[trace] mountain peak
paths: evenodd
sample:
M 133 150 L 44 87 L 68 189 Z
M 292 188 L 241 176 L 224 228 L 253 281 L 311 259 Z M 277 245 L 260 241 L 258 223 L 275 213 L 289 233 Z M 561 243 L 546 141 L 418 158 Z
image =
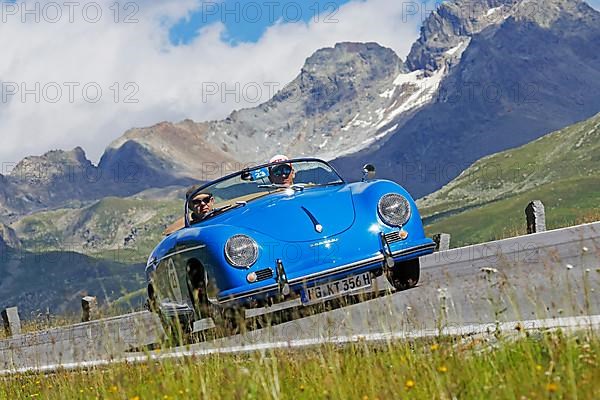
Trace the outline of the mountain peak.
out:
M 58 150 L 52 150 L 40 156 L 29 156 L 20 161 L 11 172 L 10 176 L 27 182 L 33 184 L 50 181 L 57 177 L 73 172 L 78 168 L 82 170 L 93 166 L 90 160 L 87 159 L 85 151 L 79 146 L 70 151 Z
M 501 23 L 509 14 L 511 10 L 519 0 L 493 0 L 461 1 L 443 2 L 437 9 L 430 14 L 423 24 L 419 38 L 413 45 L 406 61 L 408 68 L 413 71 L 421 69 L 431 71 L 439 69 L 445 64 L 459 59 L 462 52 L 467 46 L 471 36 L 492 25 Z
M 337 44 L 333 47 L 323 48 L 317 51 L 307 59 L 302 69 L 302 74 L 321 77 L 328 76 L 332 78 L 345 79 L 351 76 L 360 79 L 379 79 L 396 73 L 404 68 L 403 63 L 393 50 L 372 42 L 368 43 L 342 42 Z
M 455 0 L 442 3 L 435 11 L 430 14 L 423 24 L 420 37 L 413 45 L 406 61 L 407 67 L 412 71 L 422 69 L 430 71 L 436 70 L 447 64 L 453 65 L 457 63 L 463 51 L 467 46 L 472 36 L 477 34 L 492 26 L 501 25 L 507 19 L 532 22 L 544 28 L 548 28 L 558 21 L 565 20 L 569 25 L 568 29 L 575 28 L 577 24 L 586 22 L 598 24 L 598 12 L 593 9 L 581 0 L 474 0 Z
M 570 28 L 590 22 L 598 24 L 600 13 L 599 13 L 582 0 L 546 0 L 542 2 L 535 0 L 521 0 L 512 8 L 512 17 L 518 20 L 525 20 L 533 22 L 544 28 L 549 28 L 555 23 L 568 20 L 577 22 L 574 25 L 571 21 Z

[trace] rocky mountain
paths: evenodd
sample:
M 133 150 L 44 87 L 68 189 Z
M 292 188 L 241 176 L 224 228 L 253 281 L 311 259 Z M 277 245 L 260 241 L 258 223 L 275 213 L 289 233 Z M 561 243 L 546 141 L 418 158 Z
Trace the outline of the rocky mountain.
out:
M 416 74 L 408 76 L 403 63 L 394 52 L 375 43 L 341 43 L 332 48 L 321 49 L 307 59 L 299 75 L 267 102 L 257 107 L 233 112 L 225 120 L 197 123 L 188 120 L 177 124 L 162 123 L 153 127 L 133 130 L 111 144 L 101 161 L 100 166 L 122 161 L 127 147 L 143 149 L 154 157 L 148 163 L 157 163 L 163 171 L 170 171 L 181 176 L 197 176 L 200 171 L 207 171 L 206 164 L 226 162 L 250 163 L 263 161 L 270 155 L 283 152 L 299 156 L 316 154 L 330 158 L 341 152 L 346 153 L 362 147 L 364 141 L 371 140 L 376 126 L 384 127 L 391 119 L 392 107 L 403 96 L 408 97 L 414 91 L 411 86 L 401 91 L 403 82 L 393 83 L 400 76 L 407 75 L 406 80 L 420 80 Z
M 431 75 L 443 69 L 447 71 L 433 99 L 383 139 L 354 154 L 336 159 L 334 163 L 345 176 L 357 178 L 361 166 L 367 161 L 375 162 L 380 172 L 379 177 L 397 180 L 410 189 L 417 198 L 443 186 L 480 157 L 527 143 L 549 132 L 590 117 L 600 110 L 600 27 L 600 14 L 580 0 L 517 1 L 496 1 L 460 2 L 443 3 L 426 21 L 421 31 L 421 35 L 408 56 L 407 65 L 410 69 L 423 68 Z M 455 55 L 462 50 L 459 62 L 446 59 L 447 54 Z
M 589 117 L 600 109 L 600 14 L 579 0 L 482 0 L 470 1 L 456 0 L 444 3 L 426 19 L 405 63 L 392 50 L 373 43 L 342 43 L 318 51 L 308 58 L 297 77 L 265 103 L 257 107 L 233 112 L 224 120 L 198 123 L 190 120 L 175 123 L 163 122 L 151 127 L 131 129 L 107 148 L 98 166 L 94 166 L 80 149 L 50 152 L 40 157 L 29 157 L 16 166 L 11 174 L 0 177 L 0 220 L 11 222 L 26 214 L 40 210 L 85 207 L 106 196 L 128 196 L 150 188 L 187 185 L 194 181 L 213 179 L 249 163 L 262 162 L 275 153 L 316 156 L 331 160 L 345 178 L 358 179 L 362 165 L 368 161 L 377 164 L 379 177 L 397 179 L 418 198 L 443 186 L 480 157 L 529 142 L 551 131 Z
M 256 108 L 236 111 L 224 120 L 198 123 L 188 120 L 177 123 L 161 122 L 151 127 L 132 129 L 109 145 L 96 167 L 91 163 L 80 148 L 69 151 L 53 151 L 39 157 L 28 157 L 16 166 L 9 176 L 0 176 L 0 219 L 7 220 L 33 211 L 65 206 L 77 201 L 88 202 L 107 196 L 128 196 L 149 188 L 173 185 L 187 185 L 194 181 L 209 180 L 238 169 L 244 164 L 264 161 L 270 155 L 283 152 L 295 155 L 318 155 L 330 158 L 362 148 L 367 142 L 376 140 L 374 132 L 384 127 L 401 111 L 418 107 L 425 92 L 432 91 L 433 79 L 415 73 L 407 74 L 403 63 L 393 51 L 374 43 L 340 43 L 334 47 L 320 50 L 308 58 L 298 77 L 275 95 L 272 99 Z
M 11 228 L 3 224 L 0 224 L 0 255 L 9 249 L 21 249 L 21 243 L 15 231 Z
M 270 155 L 283 152 L 294 156 L 313 155 L 332 160 L 345 177 L 357 178 L 363 162 L 372 161 L 378 165 L 381 177 L 401 180 L 417 197 L 429 193 L 445 184 L 482 156 L 523 144 L 551 131 L 589 117 L 600 109 L 600 99 L 596 94 L 600 88 L 600 24 L 599 13 L 580 0 L 486 0 L 468 1 L 457 0 L 442 3 L 424 22 L 421 33 L 404 62 L 391 50 L 374 43 L 341 43 L 332 48 L 321 49 L 308 58 L 299 75 L 267 102 L 257 107 L 236 111 L 224 120 L 199 123 L 188 121 L 174 124 L 162 123 L 153 127 L 133 130 L 110 145 L 100 166 L 122 162 L 134 153 L 148 171 L 157 168 L 169 176 L 188 177 L 202 175 L 209 179 L 217 177 L 206 173 L 225 163 L 251 163 L 263 161 Z
M 142 160 L 140 151 L 131 150 L 137 146 L 131 145 L 122 149 L 122 161 L 97 166 L 87 159 L 84 150 L 78 147 L 70 151 L 54 150 L 40 156 L 27 157 L 13 167 L 8 176 L 0 175 L 0 221 L 11 223 L 25 215 L 34 212 L 57 208 L 66 208 L 77 209 L 108 196 L 126 197 L 143 191 L 149 188 L 166 188 L 170 185 L 186 186 L 195 180 L 176 177 L 176 175 L 160 170 L 160 163 L 151 163 L 152 155 Z

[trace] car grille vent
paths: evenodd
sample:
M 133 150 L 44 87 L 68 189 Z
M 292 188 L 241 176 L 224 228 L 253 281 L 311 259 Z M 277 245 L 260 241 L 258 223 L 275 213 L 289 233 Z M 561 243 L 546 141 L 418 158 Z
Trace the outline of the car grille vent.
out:
M 397 242 L 402 240 L 400 236 L 400 231 L 396 231 L 392 232 L 385 234 L 385 237 L 388 243 L 392 243 Z
M 257 279 L 257 281 L 260 281 L 272 278 L 274 273 L 272 269 L 271 268 L 267 268 L 262 270 L 256 271 Z

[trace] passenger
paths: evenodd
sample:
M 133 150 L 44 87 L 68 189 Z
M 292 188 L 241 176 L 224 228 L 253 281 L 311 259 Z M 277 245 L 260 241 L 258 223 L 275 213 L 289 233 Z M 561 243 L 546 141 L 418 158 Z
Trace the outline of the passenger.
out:
M 269 167 L 269 179 L 271 183 L 281 185 L 288 186 L 292 186 L 294 183 L 295 172 L 291 163 L 281 163 Z M 272 157 L 269 163 L 275 163 L 285 161 L 290 159 L 286 155 L 277 155 Z

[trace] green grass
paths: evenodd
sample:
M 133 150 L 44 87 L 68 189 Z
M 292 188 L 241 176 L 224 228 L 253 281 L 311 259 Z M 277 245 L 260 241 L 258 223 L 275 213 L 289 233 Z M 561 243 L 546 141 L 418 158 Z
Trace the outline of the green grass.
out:
M 531 200 L 541 200 L 545 206 L 547 228 L 551 229 L 600 220 L 600 113 L 590 119 L 550 134 L 518 148 L 509 150 L 480 159 L 458 177 L 438 191 L 419 200 L 418 206 L 429 234 L 444 232 L 452 235 L 452 247 L 503 238 L 526 233 L 525 208 Z
M 270 351 L 241 355 L 221 355 L 129 365 L 122 364 L 79 372 L 60 372 L 47 375 L 25 374 L 4 379 L 0 388 L 0 399 L 19 399 L 36 398 L 52 400 L 75 399 L 365 399 L 600 399 L 600 369 L 598 365 L 600 354 L 600 340 L 593 332 L 570 336 L 556 332 L 528 335 L 521 333 L 502 338 L 440 339 L 431 341 L 395 342 L 379 345 L 360 343 L 344 347 L 326 346 L 298 351 Z

